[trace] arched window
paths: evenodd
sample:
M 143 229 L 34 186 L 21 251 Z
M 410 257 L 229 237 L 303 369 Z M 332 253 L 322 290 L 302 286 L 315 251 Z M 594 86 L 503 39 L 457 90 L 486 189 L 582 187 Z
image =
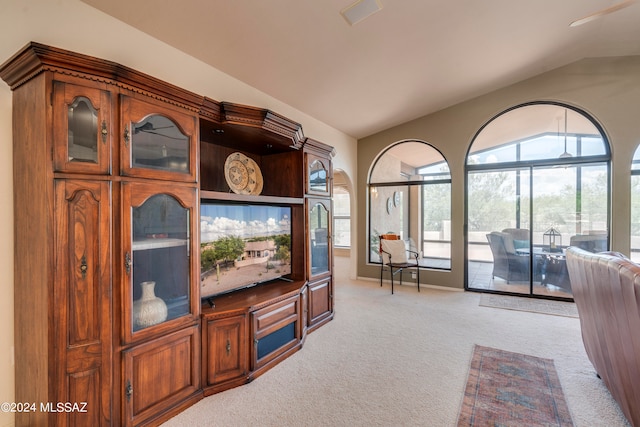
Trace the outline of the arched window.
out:
M 388 233 L 397 234 L 421 254 L 420 264 L 426 267 L 445 269 L 450 269 L 451 261 L 450 235 L 451 229 L 451 177 L 448 164 L 440 152 L 427 143 L 419 141 L 401 141 L 387 148 L 379 155 L 372 166 L 369 177 L 369 263 L 380 263 L 379 244 L 379 235 Z
M 570 245 L 579 246 L 592 251 L 606 250 L 608 246 L 610 207 L 610 153 L 608 143 L 599 125 L 583 112 L 573 107 L 554 103 L 531 103 L 511 109 L 495 117 L 478 132 L 471 145 L 466 161 L 467 288 L 570 298 L 572 294 L 563 251 Z

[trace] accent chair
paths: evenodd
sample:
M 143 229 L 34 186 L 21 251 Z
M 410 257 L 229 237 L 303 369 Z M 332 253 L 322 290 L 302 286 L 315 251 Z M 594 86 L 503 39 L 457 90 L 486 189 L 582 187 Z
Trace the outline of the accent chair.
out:
M 419 274 L 420 270 L 418 261 L 419 253 L 415 251 L 408 249 L 406 243 L 398 237 L 390 239 L 382 236 L 389 236 L 387 235 L 381 235 L 380 244 L 380 252 L 382 260 L 380 274 L 380 285 L 382 286 L 383 271 L 385 267 L 389 269 L 391 278 L 391 293 L 394 294 L 394 278 L 395 274 L 400 273 L 400 285 L 402 285 L 402 271 L 405 269 L 416 269 L 418 291 L 420 291 L 419 282 L 420 284 Z

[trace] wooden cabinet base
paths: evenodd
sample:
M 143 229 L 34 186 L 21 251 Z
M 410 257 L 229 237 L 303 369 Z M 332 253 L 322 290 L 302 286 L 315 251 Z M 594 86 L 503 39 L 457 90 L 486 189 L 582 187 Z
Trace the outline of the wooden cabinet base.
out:
M 325 323 L 329 321 L 333 318 L 333 299 L 332 280 L 328 278 L 308 285 L 309 310 L 308 317 L 309 333 Z
M 163 414 L 162 408 L 174 408 L 191 398 L 201 397 L 199 372 L 200 354 L 200 336 L 198 324 L 151 341 L 136 346 L 123 352 L 124 386 L 123 392 L 125 419 L 125 425 L 139 425 L 156 419 L 158 414 Z M 166 379 L 168 372 L 171 376 L 170 381 Z
M 248 329 L 246 312 L 228 317 L 208 316 L 203 316 L 203 329 L 202 338 L 203 356 L 202 360 L 203 366 L 203 383 L 205 395 L 211 394 L 249 382 L 248 371 Z
M 292 282 L 280 281 L 268 283 L 220 297 L 215 303 L 215 307 L 203 306 L 202 312 L 203 338 L 202 374 L 204 394 L 209 395 L 248 383 L 302 348 L 302 336 L 306 313 L 301 307 L 307 284 L 303 281 Z

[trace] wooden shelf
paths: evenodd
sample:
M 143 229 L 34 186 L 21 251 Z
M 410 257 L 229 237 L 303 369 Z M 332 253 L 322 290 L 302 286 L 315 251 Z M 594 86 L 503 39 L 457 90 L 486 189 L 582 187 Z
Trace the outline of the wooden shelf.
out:
M 286 151 L 263 154 L 252 151 L 252 146 L 236 140 L 233 149 L 227 146 L 200 141 L 200 190 L 205 191 L 213 191 L 223 193 L 232 192 L 225 178 L 225 161 L 229 156 L 239 152 L 253 160 L 260 169 L 263 177 L 263 186 L 261 195 L 267 196 L 300 198 L 304 196 L 304 180 L 303 151 L 291 147 Z
M 164 248 L 184 246 L 188 245 L 188 240 L 184 239 L 166 238 L 151 238 L 149 239 L 139 240 L 133 241 L 132 246 L 133 251 Z
M 215 306 L 211 308 L 210 304 L 204 301 L 202 307 L 202 313 L 205 317 L 209 317 L 219 315 L 227 315 L 231 312 L 247 312 L 256 310 L 264 306 L 296 294 L 300 293 L 306 283 L 305 281 L 288 281 L 280 279 L 256 285 L 252 287 L 217 296 L 212 298 Z
M 303 198 L 256 195 L 244 195 L 233 193 L 201 190 L 199 198 L 207 200 L 215 200 L 236 202 L 249 203 L 265 203 L 272 204 L 295 205 L 301 205 L 305 202 Z

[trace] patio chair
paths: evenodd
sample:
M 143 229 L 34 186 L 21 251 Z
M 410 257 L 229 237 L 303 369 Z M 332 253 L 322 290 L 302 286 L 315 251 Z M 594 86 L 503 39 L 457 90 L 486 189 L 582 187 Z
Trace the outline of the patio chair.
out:
M 511 234 L 504 232 L 492 232 L 486 235 L 494 258 L 492 277 L 498 277 L 504 279 L 508 283 L 515 281 L 529 281 L 529 254 L 519 255 L 515 251 Z
M 575 246 L 587 251 L 595 253 L 599 252 L 603 252 L 608 250 L 607 245 L 608 245 L 607 236 L 606 234 L 588 234 L 584 235 L 574 235 L 570 237 L 570 246 Z

